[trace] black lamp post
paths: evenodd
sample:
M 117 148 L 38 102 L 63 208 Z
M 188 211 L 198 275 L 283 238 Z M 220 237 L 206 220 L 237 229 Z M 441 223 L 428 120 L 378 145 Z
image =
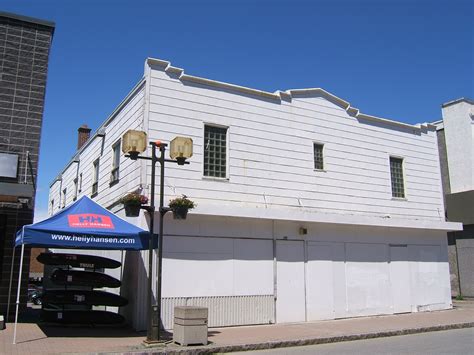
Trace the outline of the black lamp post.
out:
M 141 159 L 151 161 L 151 194 L 149 206 L 141 206 L 150 214 L 150 221 L 149 225 L 150 235 L 149 249 L 148 272 L 148 290 L 147 307 L 149 311 L 148 316 L 147 338 L 144 342 L 151 343 L 160 341 L 161 306 L 163 239 L 163 223 L 165 214 L 171 209 L 164 206 L 164 182 L 165 162 L 175 163 L 179 165 L 189 164 L 186 159 L 192 157 L 192 139 L 183 137 L 176 137 L 171 143 L 170 159 L 165 159 L 165 153 L 167 144 L 159 141 L 153 142 L 149 142 L 152 148 L 152 153 L 151 157 L 143 157 L 138 155 L 146 150 L 146 133 L 138 131 L 129 130 L 123 135 L 122 151 L 129 154 L 125 156 L 133 160 Z M 155 194 L 155 175 L 157 162 L 160 162 L 160 189 L 159 218 L 158 249 L 158 255 L 156 287 L 156 305 L 152 304 L 153 291 L 152 286 L 153 254 L 154 236 Z M 161 155 L 157 156 L 157 148 L 159 149 Z

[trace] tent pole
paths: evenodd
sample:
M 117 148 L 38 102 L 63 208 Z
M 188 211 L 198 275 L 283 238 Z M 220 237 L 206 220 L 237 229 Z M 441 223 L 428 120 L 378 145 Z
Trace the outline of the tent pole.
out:
M 9 321 L 10 317 L 10 307 L 11 297 L 12 281 L 14 265 L 15 257 L 16 245 L 13 246 L 13 251 L 11 265 L 10 277 L 9 284 L 8 298 L 7 305 L 7 311 L 6 318 L 7 322 Z
M 18 314 L 20 299 L 20 295 L 21 279 L 23 263 L 24 251 L 24 244 L 22 244 L 21 253 L 20 266 L 19 270 L 18 285 L 17 291 L 16 306 L 15 320 L 14 331 L 13 344 L 16 344 L 16 334 L 17 330 Z

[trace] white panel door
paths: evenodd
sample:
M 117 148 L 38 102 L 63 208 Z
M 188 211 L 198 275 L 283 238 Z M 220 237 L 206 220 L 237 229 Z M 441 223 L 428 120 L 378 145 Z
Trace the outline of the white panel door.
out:
M 346 243 L 346 286 L 348 315 L 353 316 L 362 316 L 378 314 L 392 314 L 391 299 L 390 280 L 388 262 L 388 247 L 384 244 L 354 243 Z
M 302 241 L 277 241 L 277 248 L 276 252 L 277 260 L 277 290 L 276 313 L 276 319 L 278 323 L 291 322 L 300 322 L 305 321 L 305 296 L 304 273 L 304 245 Z
M 443 303 L 445 302 L 444 293 L 444 280 L 439 270 L 440 266 L 440 246 L 436 245 L 416 245 L 414 246 L 410 246 L 413 250 L 416 260 L 413 270 L 413 277 L 416 291 L 415 296 L 415 301 L 417 306 L 425 307 Z
M 393 312 L 398 313 L 411 312 L 411 289 L 410 274 L 409 251 L 407 246 L 390 246 L 390 274 L 391 290 L 393 301 Z
M 307 250 L 306 287 L 307 321 L 311 321 L 315 320 L 334 319 L 335 310 L 334 307 L 334 273 L 333 269 L 334 251 L 334 247 L 332 243 L 323 243 L 309 242 Z

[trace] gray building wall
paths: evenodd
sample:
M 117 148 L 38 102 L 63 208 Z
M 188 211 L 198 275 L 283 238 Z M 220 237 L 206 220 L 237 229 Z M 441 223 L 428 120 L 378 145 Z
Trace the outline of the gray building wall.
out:
M 37 174 L 39 148 L 45 96 L 49 53 L 55 24 L 49 22 L 30 18 L 19 15 L 0 12 L 0 152 L 18 156 L 17 178 L 0 177 L 0 314 L 5 314 L 11 266 L 13 261 L 15 293 L 18 278 L 19 250 L 12 259 L 14 234 L 20 227 L 33 222 L 34 196 Z M 28 280 L 30 250 L 25 248 L 21 305 L 26 305 L 26 287 Z M 30 202 L 24 205 L 18 201 L 18 197 L 29 197 Z

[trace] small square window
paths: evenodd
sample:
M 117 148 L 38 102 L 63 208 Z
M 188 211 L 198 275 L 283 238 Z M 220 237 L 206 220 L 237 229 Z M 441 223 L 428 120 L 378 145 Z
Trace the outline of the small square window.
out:
M 324 160 L 323 153 L 324 145 L 322 144 L 314 143 L 314 169 L 321 170 L 325 169 L 324 168 Z
M 391 177 L 392 197 L 399 198 L 405 198 L 404 182 L 403 163 L 403 159 L 401 158 L 390 157 L 390 169 Z

